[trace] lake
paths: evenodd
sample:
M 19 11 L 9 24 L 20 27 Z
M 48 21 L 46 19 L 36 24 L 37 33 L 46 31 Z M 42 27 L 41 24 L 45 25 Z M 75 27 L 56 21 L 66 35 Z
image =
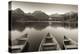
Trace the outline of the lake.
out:
M 44 36 L 48 34 L 46 33 L 49 33 L 53 35 L 56 39 L 62 49 L 63 49 L 63 44 L 64 36 L 68 36 L 67 37 L 72 39 L 77 42 L 78 42 L 78 31 L 77 24 L 73 23 L 66 23 L 52 22 L 27 22 L 25 23 L 17 23 L 16 27 L 14 28 L 16 29 L 12 29 L 11 32 L 11 37 L 12 41 L 13 41 L 18 38 L 24 35 L 24 34 L 28 34 L 28 38 L 27 36 L 29 44 L 29 51 L 38 51 L 39 46 Z

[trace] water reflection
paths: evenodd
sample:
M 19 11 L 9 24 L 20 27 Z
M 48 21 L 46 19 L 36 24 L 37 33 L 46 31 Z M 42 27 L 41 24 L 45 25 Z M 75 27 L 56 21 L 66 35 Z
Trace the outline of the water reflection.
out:
M 26 22 L 26 23 L 21 23 L 21 24 L 18 24 L 18 26 L 15 27 L 16 29 L 11 31 L 12 33 L 11 33 L 11 36 L 14 41 L 16 39 L 24 35 L 24 34 L 28 34 L 28 42 L 29 42 L 29 48 L 28 51 L 38 51 L 39 46 L 44 36 L 49 32 L 50 34 L 52 34 L 56 39 L 58 42 L 62 50 L 63 49 L 63 40 L 64 40 L 64 35 L 66 35 L 68 37 L 72 39 L 75 41 L 78 42 L 77 38 L 78 39 L 78 34 L 77 33 L 78 33 L 77 25 L 76 24 L 73 25 L 73 24 L 69 24 L 69 23 L 67 23 L 65 24 L 65 23 L 54 23 L 54 22 Z M 18 27 L 16 28 L 16 27 Z M 68 27 L 66 28 L 66 27 Z M 20 29 L 22 29 L 20 30 Z M 68 25 L 69 24 L 69 25 Z M 18 29 L 17 29 L 18 28 Z
M 13 25 L 11 26 L 11 30 L 16 30 L 23 31 L 26 27 L 33 28 L 38 29 L 36 30 L 41 30 L 47 27 L 47 26 L 56 27 L 54 28 L 59 27 L 72 28 L 70 29 L 77 28 L 78 27 L 78 23 L 76 22 L 77 23 L 73 22 L 70 23 L 66 22 L 55 22 L 51 21 L 45 22 L 38 22 L 34 21 L 36 22 L 17 22 Z

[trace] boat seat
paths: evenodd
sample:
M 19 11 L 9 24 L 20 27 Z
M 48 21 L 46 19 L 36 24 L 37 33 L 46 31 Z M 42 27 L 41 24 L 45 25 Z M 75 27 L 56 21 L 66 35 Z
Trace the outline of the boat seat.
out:
M 45 39 L 52 39 L 52 37 L 45 37 Z
M 53 43 L 53 40 L 51 39 L 45 39 L 45 43 Z
M 77 49 L 78 48 L 77 45 L 67 45 L 66 48 L 69 49 Z
M 11 49 L 12 52 L 20 52 L 21 48 L 22 50 L 23 45 L 15 45 L 17 46 L 12 46 Z
M 47 47 L 43 48 L 43 51 L 55 50 L 58 48 L 55 47 Z
M 49 37 L 46 37 L 44 40 L 45 43 L 53 43 L 53 38 Z
M 64 40 L 64 44 L 67 45 L 71 44 L 70 43 L 70 40 Z
M 27 41 L 25 40 L 18 40 L 18 43 L 15 45 L 22 45 Z
M 57 44 L 55 43 L 47 43 L 42 45 L 43 50 L 56 50 L 57 48 Z
M 55 43 L 45 43 L 41 45 L 43 46 L 41 47 L 54 47 L 58 45 Z

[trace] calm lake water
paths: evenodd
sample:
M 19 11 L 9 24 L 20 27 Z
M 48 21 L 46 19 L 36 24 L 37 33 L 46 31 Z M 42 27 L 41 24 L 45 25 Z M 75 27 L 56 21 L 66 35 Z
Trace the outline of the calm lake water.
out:
M 73 39 L 74 41 L 78 42 L 78 28 L 75 28 L 77 27 L 72 25 L 74 24 L 65 23 L 61 23 L 47 22 L 25 22 L 27 23 L 17 24 L 19 26 L 15 28 L 17 29 L 12 30 L 11 33 L 11 37 L 12 41 L 24 35 L 24 34 L 28 34 L 28 41 L 30 46 L 29 47 L 29 51 L 38 51 L 39 46 L 44 36 L 47 35 L 48 32 L 54 36 L 58 42 L 61 48 L 63 48 L 63 43 L 64 35 L 68 37 L 69 38 Z

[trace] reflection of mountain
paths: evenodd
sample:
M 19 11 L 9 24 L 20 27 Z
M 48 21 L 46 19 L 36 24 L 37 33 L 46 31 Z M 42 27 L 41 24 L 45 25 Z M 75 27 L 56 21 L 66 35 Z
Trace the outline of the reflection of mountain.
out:
M 43 28 L 47 26 L 47 24 L 46 23 L 39 23 L 39 22 L 36 22 L 36 23 L 35 22 L 31 23 L 29 22 L 29 24 L 28 23 L 27 21 L 60 21 L 64 23 L 64 22 L 76 22 L 74 24 L 76 23 L 76 26 L 78 21 L 78 13 L 77 12 L 69 12 L 69 13 L 65 13 L 65 14 L 53 14 L 49 16 L 45 13 L 41 11 L 35 11 L 33 13 L 26 13 L 21 10 L 20 8 L 18 8 L 14 10 L 9 10 L 9 14 L 10 15 L 9 18 L 11 18 L 10 22 L 11 21 L 11 29 L 10 30 L 17 28 L 17 29 L 23 30 L 25 28 L 26 25 L 25 24 L 29 25 L 29 28 L 31 26 L 31 27 L 37 28 L 37 29 Z M 31 24 L 30 26 L 29 24 Z M 43 24 L 45 24 L 44 26 Z M 73 25 L 72 23 L 71 25 Z M 26 22 L 25 22 L 26 21 Z M 66 23 L 65 23 L 66 24 Z M 69 23 L 68 23 L 69 24 Z
M 21 30 L 25 27 L 24 23 L 18 22 L 19 21 L 36 21 L 40 20 L 38 21 L 44 20 L 48 20 L 48 15 L 41 11 L 36 11 L 33 13 L 25 13 L 19 8 L 14 10 L 9 10 L 9 15 L 12 15 L 10 16 L 11 20 L 11 29 L 10 30 L 17 28 Z
M 17 22 L 15 25 L 15 26 L 12 27 L 12 30 L 16 30 L 23 31 L 26 27 L 33 28 L 39 30 L 41 30 L 47 27 L 49 24 L 48 22 L 33 22 L 21 23 Z
M 78 26 L 78 13 L 76 12 L 69 12 L 65 14 L 63 14 L 64 20 L 64 22 L 67 22 L 65 23 L 64 24 L 65 27 L 77 28 Z
M 61 22 L 57 23 L 52 22 L 51 26 L 53 27 L 57 27 L 55 28 L 60 27 L 64 27 L 64 23 L 59 23 Z
M 20 9 L 19 8 L 14 11 L 15 10 L 9 10 L 9 16 L 10 14 L 9 19 L 9 21 L 12 21 L 10 23 L 12 24 L 10 25 L 11 27 L 10 31 L 11 30 L 15 28 L 18 28 L 19 23 L 16 23 L 17 20 L 22 20 L 20 19 L 24 18 L 24 12 Z
M 27 22 L 26 24 L 25 22 L 25 27 L 34 28 L 38 30 L 41 30 L 47 27 L 49 24 L 48 22 Z

